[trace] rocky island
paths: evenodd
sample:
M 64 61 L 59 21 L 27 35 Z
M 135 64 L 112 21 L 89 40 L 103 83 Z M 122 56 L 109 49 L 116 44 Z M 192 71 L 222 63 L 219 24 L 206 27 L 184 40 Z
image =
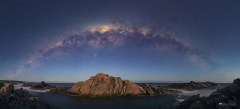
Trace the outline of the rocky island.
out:
M 129 81 L 130 80 L 123 80 L 119 77 L 114 77 L 104 73 L 99 73 L 94 76 L 90 77 L 90 79 L 76 83 L 73 87 L 69 88 L 58 88 L 52 89 L 48 92 L 53 93 L 61 93 L 70 95 L 81 96 L 88 96 L 93 97 L 100 96 L 98 97 L 107 96 L 136 96 L 145 95 L 149 96 L 160 95 L 168 93 L 173 93 L 178 92 L 178 91 L 165 88 L 160 88 L 154 87 L 148 84 L 138 85 Z
M 212 82 L 197 82 L 191 81 L 188 83 L 177 83 L 168 85 L 167 88 L 179 89 L 188 90 L 196 90 L 201 89 L 213 87 L 218 85 L 217 84 Z
M 218 90 L 210 95 L 211 96 L 205 97 L 201 96 L 200 94 L 196 95 L 193 96 L 186 100 L 182 102 L 178 105 L 174 107 L 170 108 L 171 109 L 240 109 L 240 80 L 239 78 L 234 80 L 233 84 L 225 88 Z
M 0 109 L 51 109 L 51 107 L 49 105 L 35 97 L 29 94 L 30 93 L 26 91 L 21 88 L 22 89 L 18 89 L 14 90 L 14 85 L 11 83 L 0 83 Z

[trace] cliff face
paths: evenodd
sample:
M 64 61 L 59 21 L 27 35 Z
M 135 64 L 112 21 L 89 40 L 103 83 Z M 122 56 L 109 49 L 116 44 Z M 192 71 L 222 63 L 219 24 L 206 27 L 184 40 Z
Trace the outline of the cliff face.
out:
M 140 95 L 147 94 L 145 90 L 142 87 L 127 80 L 123 80 L 119 77 L 115 77 L 102 73 L 98 73 L 98 74 L 83 82 L 79 82 L 77 83 L 71 88 L 69 90 L 70 93 L 76 93 L 80 95 L 100 96 L 111 96 L 118 95 L 116 96 L 123 95 Z

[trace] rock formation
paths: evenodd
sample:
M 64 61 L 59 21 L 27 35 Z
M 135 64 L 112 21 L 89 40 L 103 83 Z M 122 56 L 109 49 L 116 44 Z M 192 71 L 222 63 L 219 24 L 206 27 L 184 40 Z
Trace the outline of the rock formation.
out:
M 71 88 L 65 87 L 55 87 L 57 88 L 53 88 L 48 91 L 49 93 L 54 94 L 68 94 L 68 90 Z
M 22 89 L 18 89 L 14 90 L 14 88 L 13 84 L 9 83 L 5 83 L 4 85 L 0 87 L 0 109 L 51 109 L 49 105 L 41 101 L 37 98 L 30 95 L 29 92 L 26 91 L 21 88 Z
M 68 93 L 80 96 L 117 96 L 136 95 L 151 95 L 149 96 L 159 95 L 167 93 L 174 93 L 178 92 L 178 91 L 165 88 L 154 87 L 148 84 L 144 84 L 140 85 L 135 84 L 127 80 L 123 80 L 119 77 L 114 77 L 103 73 L 99 73 L 94 76 L 93 76 L 89 79 L 88 80 L 76 83 L 73 87 L 68 90 Z M 65 93 L 66 90 L 62 89 L 55 89 L 50 92 L 51 93 L 52 92 Z
M 142 87 L 127 80 L 123 80 L 119 77 L 113 77 L 103 73 L 99 73 L 84 82 L 79 82 L 74 85 L 69 91 L 71 93 L 76 93 L 80 95 L 95 96 L 111 96 L 128 95 L 141 95 L 146 94 L 146 92 Z
M 217 84 L 210 82 L 197 82 L 191 81 L 188 83 L 178 83 L 172 84 L 166 87 L 169 88 L 178 89 L 191 90 L 195 90 L 207 88 L 217 86 Z
M 155 87 L 151 85 L 147 84 L 144 84 L 140 86 L 143 87 L 144 90 L 146 91 L 147 95 L 153 96 L 156 95 L 160 95 L 170 93 L 177 93 L 181 92 L 173 89 L 172 89 L 160 87 Z
M 30 87 L 34 86 L 33 83 L 27 82 L 26 82 L 21 86 L 26 87 Z
M 5 83 L 3 87 L 1 87 L 0 92 L 1 95 L 8 95 L 12 93 L 14 89 L 14 88 L 13 84 L 7 83 L 6 84 Z
M 142 85 L 141 85 L 144 89 L 148 95 L 153 95 L 160 94 L 158 95 L 163 94 L 165 93 L 163 92 L 160 90 L 159 90 L 156 88 L 148 84 L 144 84 Z
M 238 78 L 234 80 L 233 83 L 233 84 L 238 85 L 240 85 L 240 79 Z
M 31 87 L 31 89 L 38 90 L 44 90 L 53 88 L 54 87 L 50 85 L 45 83 L 43 80 L 42 82 L 36 85 Z
M 188 99 L 182 102 L 178 105 L 174 107 L 170 108 L 171 109 L 240 109 L 240 86 L 235 84 L 234 84 L 219 90 L 211 94 L 210 96 L 206 97 L 201 97 L 199 94 L 191 97 Z

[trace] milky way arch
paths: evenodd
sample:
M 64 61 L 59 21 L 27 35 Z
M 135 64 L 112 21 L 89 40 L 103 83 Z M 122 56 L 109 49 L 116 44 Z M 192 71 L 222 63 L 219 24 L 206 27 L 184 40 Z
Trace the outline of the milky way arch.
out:
M 110 48 L 127 47 L 132 47 L 148 49 L 153 50 L 157 50 L 165 52 L 169 52 L 174 51 L 174 53 L 180 54 L 188 58 L 193 62 L 202 66 L 206 66 L 207 63 L 202 56 L 196 52 L 200 52 L 182 40 L 175 36 L 162 32 L 157 32 L 145 27 L 138 27 L 126 25 L 114 24 L 102 24 L 104 25 L 91 26 L 85 31 L 77 34 L 73 34 L 66 38 L 62 40 L 53 43 L 46 47 L 41 49 L 37 52 L 30 56 L 18 70 L 16 74 L 11 74 L 11 77 L 21 73 L 23 69 L 30 68 L 35 64 L 36 64 L 41 60 L 67 52 L 70 53 L 77 53 L 81 52 L 85 49 L 98 49 L 98 50 Z

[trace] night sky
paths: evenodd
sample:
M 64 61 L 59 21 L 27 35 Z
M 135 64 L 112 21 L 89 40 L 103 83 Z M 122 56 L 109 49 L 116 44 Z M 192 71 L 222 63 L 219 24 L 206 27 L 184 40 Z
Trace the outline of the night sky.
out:
M 136 82 L 186 82 L 191 80 L 198 81 L 229 82 L 240 76 L 240 0 L 137 0 L 0 0 L 0 79 L 9 80 L 39 81 L 60 82 L 74 82 L 87 79 L 91 76 L 99 72 L 103 72 Z

